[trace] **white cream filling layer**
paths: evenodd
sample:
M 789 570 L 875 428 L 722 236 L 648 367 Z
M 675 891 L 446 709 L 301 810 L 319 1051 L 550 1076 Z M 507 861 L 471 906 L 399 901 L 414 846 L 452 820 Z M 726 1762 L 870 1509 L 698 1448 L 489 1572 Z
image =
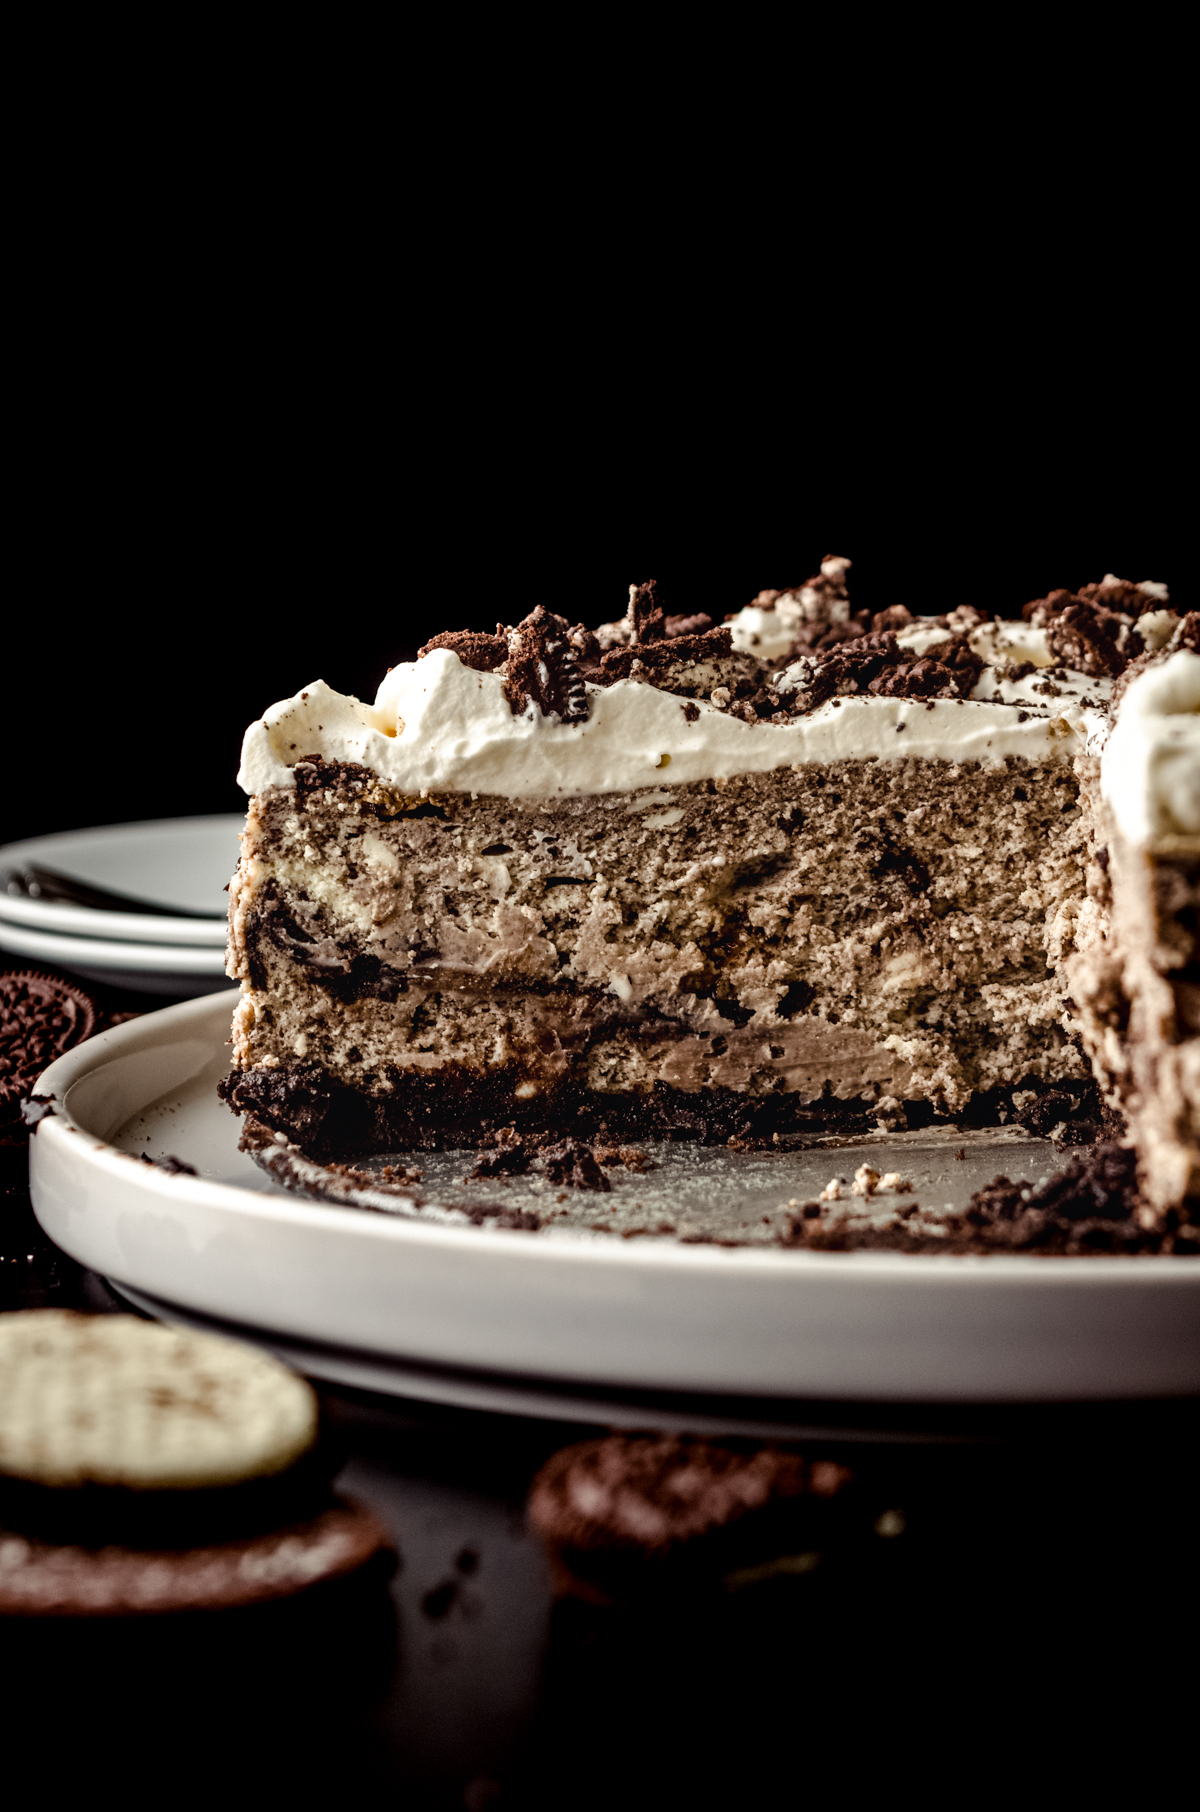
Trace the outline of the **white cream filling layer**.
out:
M 1103 752 L 1100 785 L 1122 835 L 1133 845 L 1144 846 L 1165 835 L 1200 836 L 1200 655 L 1183 649 L 1142 673 L 1128 688 L 1121 701 L 1118 720 Z
M 588 686 L 589 720 L 564 725 L 533 710 L 514 718 L 504 697 L 502 675 L 468 669 L 445 648 L 389 672 L 372 707 L 338 693 L 320 681 L 272 707 L 246 733 L 238 782 L 249 794 L 291 782 L 291 767 L 306 756 L 363 764 L 401 792 L 472 792 L 521 797 L 609 794 L 843 759 L 933 759 L 997 763 L 1009 756 L 1067 761 L 1103 736 L 1108 720 L 1103 708 L 1104 683 L 1072 675 L 1060 697 L 1037 695 L 1037 675 L 1012 685 L 989 670 L 976 690 L 987 693 L 969 702 L 848 696 L 785 724 L 745 723 L 701 701 L 685 710 L 685 700 L 638 681 L 621 681 L 607 688 Z

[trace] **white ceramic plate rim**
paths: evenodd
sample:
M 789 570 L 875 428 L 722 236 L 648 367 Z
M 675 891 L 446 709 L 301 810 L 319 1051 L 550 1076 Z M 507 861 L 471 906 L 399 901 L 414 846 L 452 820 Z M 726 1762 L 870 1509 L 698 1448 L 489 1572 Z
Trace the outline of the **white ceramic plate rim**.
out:
M 0 893 L 0 921 L 37 931 L 57 933 L 71 937 L 110 938 L 120 942 L 223 947 L 226 933 L 224 923 L 217 918 L 180 916 L 160 917 L 148 914 L 110 912 Z M 210 836 L 239 822 L 233 814 L 211 814 L 202 816 L 143 821 L 95 827 L 31 838 L 0 846 L 0 869 L 27 861 L 40 862 L 73 873 L 70 848 L 75 839 L 93 846 L 108 837 L 153 846 L 156 837 L 165 834 L 175 838 L 192 830 L 197 838 Z M 146 898 L 158 898 L 153 889 L 134 887 L 129 890 Z M 107 883 L 120 890 L 116 880 Z
M 225 973 L 224 939 L 220 949 L 194 945 L 152 944 L 77 936 L 65 936 L 0 922 L 0 948 L 16 955 L 68 968 L 84 965 L 134 973 L 156 972 L 182 975 L 219 975 Z
M 212 1092 L 228 1060 L 229 997 L 208 996 L 130 1022 L 70 1052 L 40 1078 L 59 1105 L 33 1132 L 30 1161 L 33 1208 L 51 1236 L 77 1260 L 148 1296 L 249 1328 L 422 1367 L 561 1385 L 788 1400 L 1003 1403 L 1176 1396 L 1200 1393 L 1200 1261 L 1177 1258 L 829 1254 L 622 1240 L 619 1235 L 552 1228 L 534 1233 L 378 1214 L 263 1189 L 248 1158 L 229 1169 L 237 1125 Z M 130 1141 L 149 1109 L 159 1130 L 151 1146 L 218 1167 L 216 1176 L 176 1174 L 139 1160 Z
M 647 1426 L 648 1403 L 595 1392 L 584 1394 L 572 1383 L 525 1379 L 409 1364 L 382 1355 L 335 1348 L 206 1315 L 109 1278 L 108 1288 L 144 1314 L 165 1322 L 258 1344 L 297 1370 L 330 1382 L 458 1408 L 638 1430 Z M 882 1427 L 865 1422 L 814 1421 L 810 1404 L 807 1417 L 767 1416 L 753 1400 L 713 1393 L 707 1405 L 682 1407 L 664 1391 L 652 1410 L 655 1427 L 666 1432 L 737 1435 L 763 1440 L 784 1438 L 896 1445 L 958 1445 L 964 1435 L 920 1426 L 920 1411 L 913 1419 L 915 1426 Z
M 190 945 L 202 948 L 224 945 L 228 928 L 222 921 L 166 917 L 160 918 L 133 913 L 121 913 L 15 896 L 0 891 L 0 921 L 6 925 L 59 936 L 113 939 L 124 943 Z
M 732 1266 L 771 1273 L 806 1270 L 861 1280 L 872 1274 L 891 1283 L 904 1276 L 939 1279 L 947 1289 L 982 1290 L 992 1281 L 1020 1278 L 1036 1289 L 1041 1282 L 1059 1289 L 1066 1280 L 1079 1290 L 1111 1285 L 1113 1277 L 1128 1276 L 1132 1282 L 1150 1277 L 1169 1288 L 1200 1291 L 1200 1262 L 1166 1256 L 1072 1258 L 1057 1256 L 855 1253 L 845 1254 L 625 1241 L 618 1235 L 518 1231 L 458 1226 L 413 1216 L 385 1216 L 267 1192 L 260 1194 L 202 1177 L 171 1175 L 168 1182 L 177 1199 L 201 1201 L 233 1214 L 292 1224 L 321 1225 L 354 1240 L 423 1245 L 452 1250 L 466 1240 L 475 1249 L 511 1253 L 515 1239 L 534 1263 L 560 1264 L 567 1255 L 578 1263 L 651 1273 L 665 1268 L 722 1271 Z M 66 1097 L 76 1080 L 146 1041 L 151 1026 L 184 1030 L 193 1022 L 232 1011 L 225 995 L 208 995 L 148 1014 L 93 1038 L 62 1056 L 43 1073 L 32 1092 L 54 1099 L 57 1111 L 40 1123 L 35 1136 L 50 1142 L 86 1140 L 91 1161 L 121 1183 L 163 1184 L 165 1173 L 140 1163 L 72 1118 Z

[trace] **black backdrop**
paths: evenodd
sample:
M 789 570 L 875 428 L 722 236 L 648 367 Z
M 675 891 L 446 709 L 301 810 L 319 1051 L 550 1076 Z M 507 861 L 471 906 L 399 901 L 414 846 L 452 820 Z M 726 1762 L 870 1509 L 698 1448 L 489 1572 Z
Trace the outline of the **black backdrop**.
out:
M 997 405 L 925 419 L 904 434 L 867 410 L 836 428 L 762 409 L 753 423 L 701 422 L 665 434 L 598 409 L 536 422 L 459 417 L 432 438 L 398 433 L 345 454 L 344 438 L 293 419 L 275 420 L 269 435 L 207 432 L 183 459 L 181 424 L 167 425 L 161 448 L 136 438 L 93 450 L 86 468 L 63 456 L 27 480 L 30 559 L 17 582 L 7 633 L 7 767 L 1 840 L 94 823 L 241 809 L 234 778 L 242 729 L 268 705 L 317 678 L 369 700 L 385 671 L 441 628 L 514 622 L 537 602 L 591 624 L 622 613 L 628 582 L 655 576 L 670 609 L 724 615 L 764 586 L 797 583 L 831 550 L 849 555 L 856 603 L 939 611 L 965 601 L 1010 613 L 1051 587 L 1095 580 L 1105 572 L 1169 581 L 1175 602 L 1196 605 L 1194 540 L 1185 516 L 1185 480 L 1164 450 L 1172 396 L 1156 391 L 1137 435 L 1064 423 L 1032 435 Z

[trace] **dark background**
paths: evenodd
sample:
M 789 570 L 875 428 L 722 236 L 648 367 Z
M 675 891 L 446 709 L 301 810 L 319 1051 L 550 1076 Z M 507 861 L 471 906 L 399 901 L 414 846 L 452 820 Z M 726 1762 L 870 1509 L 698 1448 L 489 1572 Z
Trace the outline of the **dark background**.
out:
M 385 672 L 440 629 L 516 621 L 537 603 L 590 625 L 622 614 L 628 582 L 655 576 L 670 609 L 725 615 L 763 588 L 800 582 L 830 550 L 851 556 L 855 604 L 936 612 L 966 601 L 1011 615 L 1052 587 L 1118 575 L 1167 580 L 1178 607 L 1198 602 L 1187 470 L 1170 453 L 1178 400 L 1168 381 L 1139 391 L 1139 430 L 1097 427 L 1103 399 L 1044 407 L 1036 421 L 1011 399 L 976 394 L 974 410 L 901 415 L 859 407 L 831 421 L 758 395 L 754 422 L 717 411 L 707 420 L 623 424 L 609 405 L 581 400 L 573 421 L 484 408 L 447 423 L 419 410 L 381 439 L 366 418 L 333 414 L 315 422 L 280 413 L 265 424 L 224 418 L 221 400 L 184 399 L 155 449 L 127 418 L 108 446 L 94 440 L 85 456 L 58 442 L 50 462 L 23 475 L 28 510 L 16 520 L 31 554 L 18 577 L 6 640 L 8 767 L 0 841 L 96 823 L 242 809 L 234 779 L 243 729 L 267 706 L 317 678 L 369 701 Z
M 54 88 L 55 57 L 27 76 L 39 113 L 21 158 L 9 286 L 3 728 L 7 756 L 0 837 L 151 815 L 240 809 L 233 777 L 245 723 L 315 677 L 370 698 L 384 670 L 442 627 L 516 619 L 537 601 L 589 622 L 619 613 L 629 581 L 656 576 L 672 609 L 734 610 L 762 587 L 802 580 L 831 549 L 851 557 L 858 603 L 1004 608 L 1104 573 L 1161 578 L 1194 603 L 1192 310 L 1176 175 L 1175 36 L 1158 19 L 1056 46 L 987 12 L 952 38 L 908 19 L 868 32 L 852 11 L 837 46 L 764 29 L 683 35 L 586 28 L 552 47 L 553 80 L 535 68 L 540 38 L 506 24 L 427 51 L 322 33 L 268 49 L 214 35 L 145 79 L 123 61 L 112 88 L 92 78 L 93 47 L 73 39 L 81 92 Z
M 415 57 L 353 55 L 343 120 L 326 27 L 311 77 L 293 82 L 277 33 L 264 56 L 212 32 L 217 71 L 194 99 L 172 58 L 130 45 L 133 93 L 100 79 L 103 116 L 81 131 L 56 48 L 12 183 L 36 224 L 10 267 L 9 408 L 0 839 L 127 819 L 241 809 L 234 776 L 245 724 L 314 678 L 370 699 L 385 670 L 441 628 L 516 620 L 538 602 L 586 623 L 619 615 L 630 580 L 657 577 L 669 609 L 723 613 L 843 552 L 858 605 L 938 611 L 964 601 L 1015 614 L 1027 599 L 1104 574 L 1168 580 L 1177 605 L 1197 605 L 1189 293 L 1171 195 L 1170 31 L 1151 20 L 1140 68 L 1130 22 L 1073 37 L 1058 63 L 1039 24 L 984 15 L 961 29 L 848 19 L 854 37 L 823 63 L 753 25 L 744 72 L 720 26 L 707 79 L 695 81 L 677 29 L 660 73 L 635 30 L 585 21 L 582 52 L 566 36 L 553 82 L 514 83 L 486 45 L 477 116 L 457 43 L 438 65 Z M 480 1809 L 526 1746 L 546 1789 L 503 1804 L 705 1803 L 778 1804 L 911 1786 L 932 1803 L 961 1803 L 964 1782 L 1079 1784 L 1128 1761 L 1144 1798 L 1186 1740 L 1195 1667 L 1154 1665 L 1195 1622 L 1195 1419 L 1100 1407 L 1073 1439 L 1040 1428 L 974 1456 L 935 1446 L 875 1457 L 910 1514 L 911 1550 L 884 1591 L 874 1575 L 745 1627 L 593 1636 L 559 1628 L 541 1659 L 549 1593 L 504 1546 L 540 1453 L 573 1432 L 460 1416 L 378 1438 L 405 1559 L 392 1685 L 361 1685 L 362 1635 L 341 1630 L 234 1653 L 218 1631 L 200 1657 L 151 1651 L 134 1674 L 102 1644 L 27 1676 L 46 1728 L 11 1719 L 32 1764 L 85 1783 L 158 1760 L 147 1742 L 160 1706 L 164 1764 L 233 1773 L 229 1746 L 245 1730 L 277 1790 L 379 1773 L 413 1805 Z M 74 1301 L 79 1275 L 8 1204 L 4 1306 Z M 467 1538 L 481 1549 L 479 1620 L 432 1624 L 422 1604 Z M 581 71 L 610 34 L 615 60 L 585 107 Z M 406 144 L 397 121 L 424 89 L 435 113 Z M 763 1790 L 757 1749 L 787 1785 Z M 1086 66 L 1098 38 L 1110 67 Z
M 284 84 L 273 88 L 279 139 L 256 137 L 257 115 L 163 123 L 160 152 L 109 122 L 55 184 L 38 248 L 12 282 L 20 326 L 11 337 L 8 588 L 3 650 L 6 771 L 0 839 L 101 822 L 242 808 L 234 780 L 243 730 L 267 705 L 316 679 L 370 700 L 385 671 L 440 629 L 517 621 L 538 602 L 590 624 L 621 614 L 629 582 L 655 576 L 670 610 L 726 614 L 764 588 L 802 581 L 829 550 L 850 556 L 856 603 L 937 611 L 965 601 L 1015 614 L 1028 599 L 1102 576 L 1166 579 L 1179 603 L 1196 603 L 1190 297 L 1169 181 L 1171 120 L 1142 135 L 1043 117 L 1039 57 L 1024 60 L 1018 110 L 985 101 L 972 82 L 924 109 L 904 82 L 870 107 L 859 93 L 820 148 L 804 129 L 748 133 L 697 93 L 674 125 L 630 91 L 605 125 L 562 95 L 520 119 L 505 108 L 475 137 L 458 101 L 414 165 L 399 152 L 390 94 L 336 133 Z M 446 158 L 460 134 L 471 155 L 456 175 Z

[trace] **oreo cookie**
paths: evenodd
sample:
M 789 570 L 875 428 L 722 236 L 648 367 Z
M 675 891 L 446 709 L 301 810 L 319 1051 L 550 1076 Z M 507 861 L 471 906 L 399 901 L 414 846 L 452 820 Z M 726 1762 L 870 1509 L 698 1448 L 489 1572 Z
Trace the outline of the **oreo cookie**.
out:
M 18 1118 L 17 1109 L 39 1075 L 53 1061 L 97 1030 L 97 1010 L 94 1001 L 79 988 L 54 976 L 33 971 L 0 973 L 0 1116 Z
M 331 1492 L 338 1460 L 321 1428 L 316 1397 L 308 1384 L 270 1356 L 235 1341 L 164 1327 L 132 1317 L 36 1309 L 0 1317 L 0 1617 L 119 1617 L 228 1609 L 287 1599 L 311 1588 L 355 1574 L 372 1563 L 389 1572 L 395 1561 L 389 1536 L 370 1511 Z
M 30 1125 L 21 1108 L 40 1074 L 57 1058 L 98 1030 L 99 1017 L 96 1003 L 78 987 L 53 975 L 28 970 L 0 973 L 0 1170 L 6 1181 L 19 1179 Z
M 629 1605 L 665 1597 L 723 1596 L 769 1580 L 815 1573 L 844 1538 L 855 1499 L 851 1470 L 829 1459 L 811 1459 L 791 1446 L 659 1435 L 615 1434 L 567 1447 L 551 1457 L 532 1482 L 528 1518 L 548 1551 L 556 1594 L 598 1606 Z
M 0 1530 L 0 1616 L 90 1618 L 240 1609 L 291 1598 L 310 1588 L 351 1576 L 385 1554 L 390 1544 L 376 1519 L 363 1507 L 345 1500 L 333 1503 L 313 1518 L 256 1536 L 182 1549 L 145 1549 L 109 1542 L 101 1547 L 51 1542 Z

